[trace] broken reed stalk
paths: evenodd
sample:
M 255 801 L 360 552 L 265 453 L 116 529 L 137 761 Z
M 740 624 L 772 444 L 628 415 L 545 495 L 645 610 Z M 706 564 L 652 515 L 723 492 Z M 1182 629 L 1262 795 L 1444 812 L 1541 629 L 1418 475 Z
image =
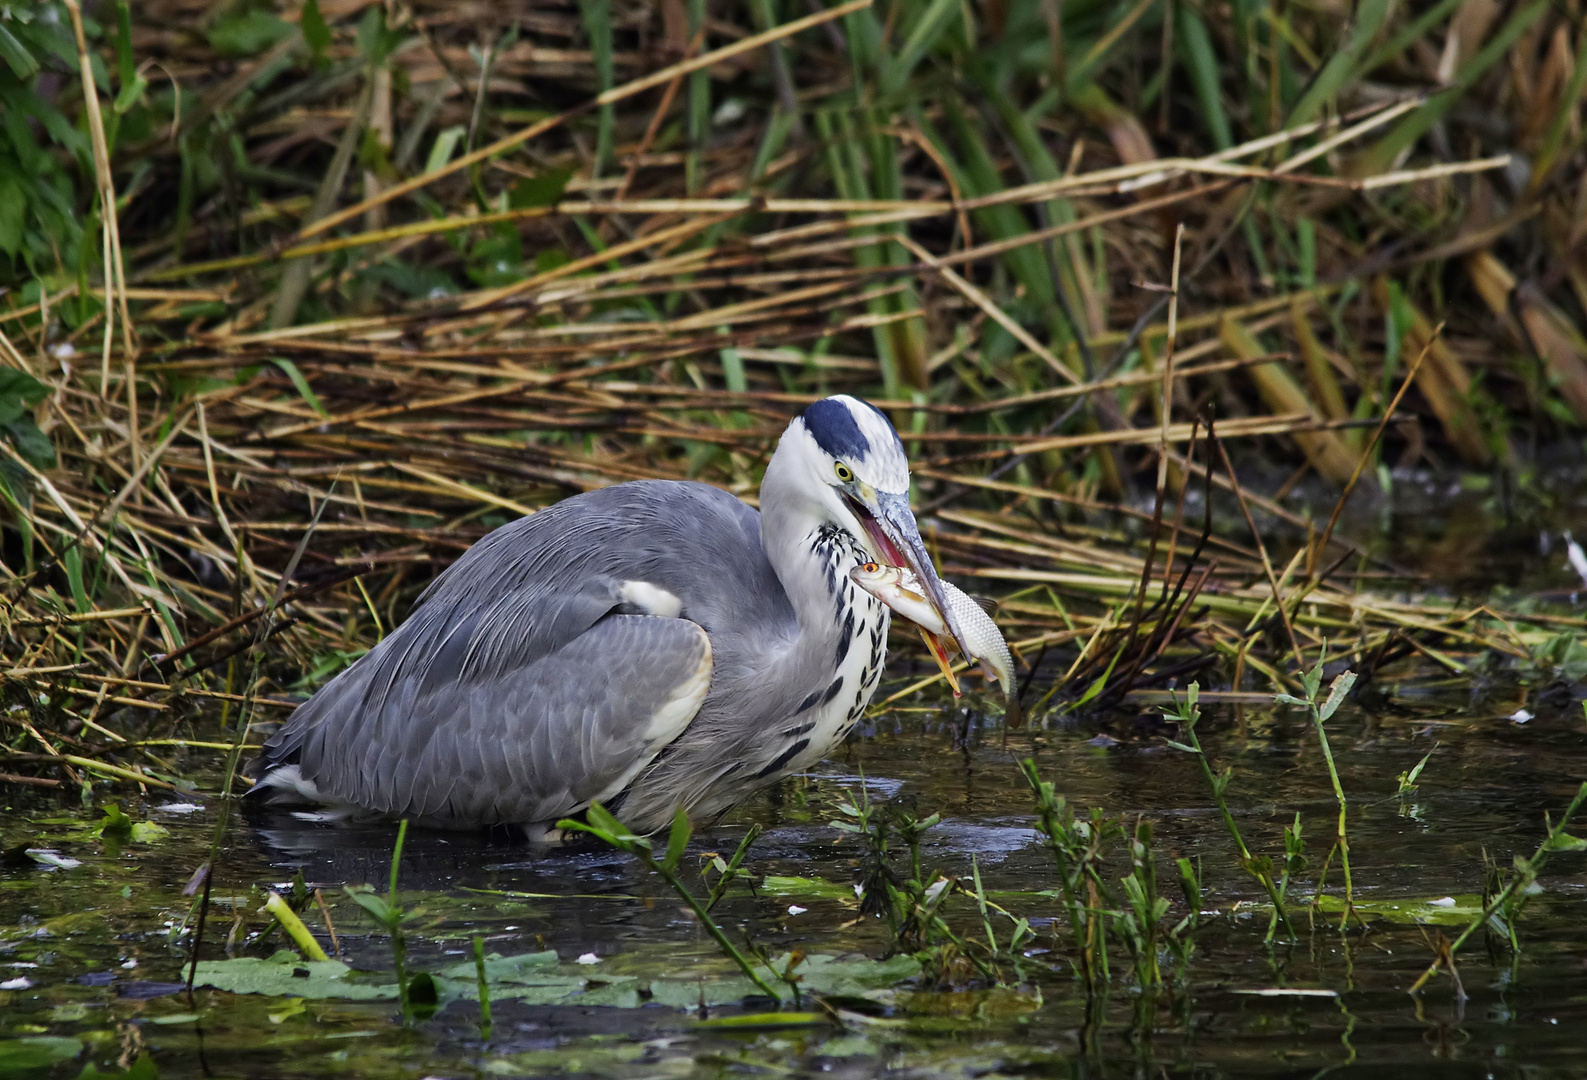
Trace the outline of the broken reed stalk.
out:
M 1367 443 L 1362 449 L 1356 467 L 1337 500 L 1319 541 L 1309 554 L 1308 585 L 1316 580 L 1315 560 L 1325 548 L 1331 538 L 1346 504 L 1390 421 L 1411 385 L 1436 341 L 1440 338 L 1445 324 L 1440 322 L 1407 371 L 1395 396 L 1384 410 Z
M 130 457 L 136 469 L 139 457 L 139 434 L 135 342 L 127 300 L 127 286 L 120 242 L 117 204 L 109 151 L 78 0 L 64 0 L 73 26 L 101 211 L 104 250 L 106 327 L 103 337 L 100 397 L 108 396 L 113 313 L 119 305 L 123 343 L 123 364 L 129 417 L 128 434 Z
M 1252 518 L 1246 498 L 1226 449 L 1214 431 L 1214 423 L 1209 416 L 1208 425 L 1208 442 L 1216 451 L 1223 463 L 1230 486 L 1235 495 L 1243 517 L 1258 551 L 1263 571 L 1270 585 L 1274 602 L 1290 643 L 1297 667 L 1304 668 L 1304 655 L 1285 605 L 1280 586 L 1275 574 L 1263 539 Z
M 1141 583 L 1136 603 L 1134 622 L 1137 627 L 1142 615 L 1148 585 L 1155 560 L 1168 475 L 1168 454 L 1171 424 L 1174 353 L 1176 340 L 1180 277 L 1180 266 L 1184 228 L 1183 223 L 1178 223 L 1175 231 L 1169 289 L 1168 324 L 1162 375 L 1161 421 L 1158 445 L 1155 496 L 1146 557 L 1143 563 Z

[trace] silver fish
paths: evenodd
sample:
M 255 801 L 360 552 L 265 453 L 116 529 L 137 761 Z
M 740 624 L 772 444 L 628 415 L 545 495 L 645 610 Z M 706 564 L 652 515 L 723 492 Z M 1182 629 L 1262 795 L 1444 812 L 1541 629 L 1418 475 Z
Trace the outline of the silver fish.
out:
M 926 643 L 957 695 L 960 687 L 947 659 L 944 643 L 955 639 L 926 597 L 924 590 L 911 569 L 870 562 L 850 571 L 850 580 L 920 628 Z M 1021 718 L 1012 657 L 1004 637 L 988 614 L 976 601 L 945 580 L 942 585 L 946 599 L 968 639 L 961 643 L 970 659 L 979 663 L 987 679 L 995 678 L 1004 692 L 1008 724 L 1017 728 Z

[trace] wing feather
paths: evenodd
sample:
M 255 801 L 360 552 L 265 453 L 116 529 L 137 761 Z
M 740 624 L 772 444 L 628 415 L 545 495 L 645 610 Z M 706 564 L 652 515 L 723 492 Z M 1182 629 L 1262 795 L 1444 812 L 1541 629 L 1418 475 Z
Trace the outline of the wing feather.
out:
M 322 717 L 300 752 L 299 771 L 327 798 L 386 814 L 457 826 L 509 821 L 528 823 L 554 820 L 616 793 L 688 726 L 710 686 L 711 650 L 708 635 L 694 622 L 648 616 L 613 615 L 602 619 L 559 649 L 527 665 L 502 667 L 468 664 L 449 681 L 429 681 L 417 694 L 387 693 L 378 712 L 363 711 L 346 703 Z M 363 752 L 344 754 L 354 728 Z

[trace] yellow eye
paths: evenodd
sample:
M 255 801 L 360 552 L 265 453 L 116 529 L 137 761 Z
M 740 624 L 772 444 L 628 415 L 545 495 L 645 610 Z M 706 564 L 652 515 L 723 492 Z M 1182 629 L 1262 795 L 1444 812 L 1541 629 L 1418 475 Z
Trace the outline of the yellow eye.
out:
M 840 481 L 846 483 L 851 482 L 854 478 L 854 474 L 850 468 L 840 461 L 835 463 L 835 473 Z

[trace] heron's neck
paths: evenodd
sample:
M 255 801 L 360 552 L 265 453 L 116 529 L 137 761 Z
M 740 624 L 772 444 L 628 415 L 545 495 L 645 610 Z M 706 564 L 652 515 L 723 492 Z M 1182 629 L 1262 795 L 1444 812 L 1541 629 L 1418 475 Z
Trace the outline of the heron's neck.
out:
M 776 453 L 769 464 L 761 487 L 761 538 L 765 552 L 795 612 L 803 640 L 808 643 L 834 635 L 834 615 L 853 586 L 847 575 L 856 558 L 848 554 L 854 545 L 845 533 L 832 527 L 820 503 L 803 495 L 794 480 L 794 466 L 782 453 Z

